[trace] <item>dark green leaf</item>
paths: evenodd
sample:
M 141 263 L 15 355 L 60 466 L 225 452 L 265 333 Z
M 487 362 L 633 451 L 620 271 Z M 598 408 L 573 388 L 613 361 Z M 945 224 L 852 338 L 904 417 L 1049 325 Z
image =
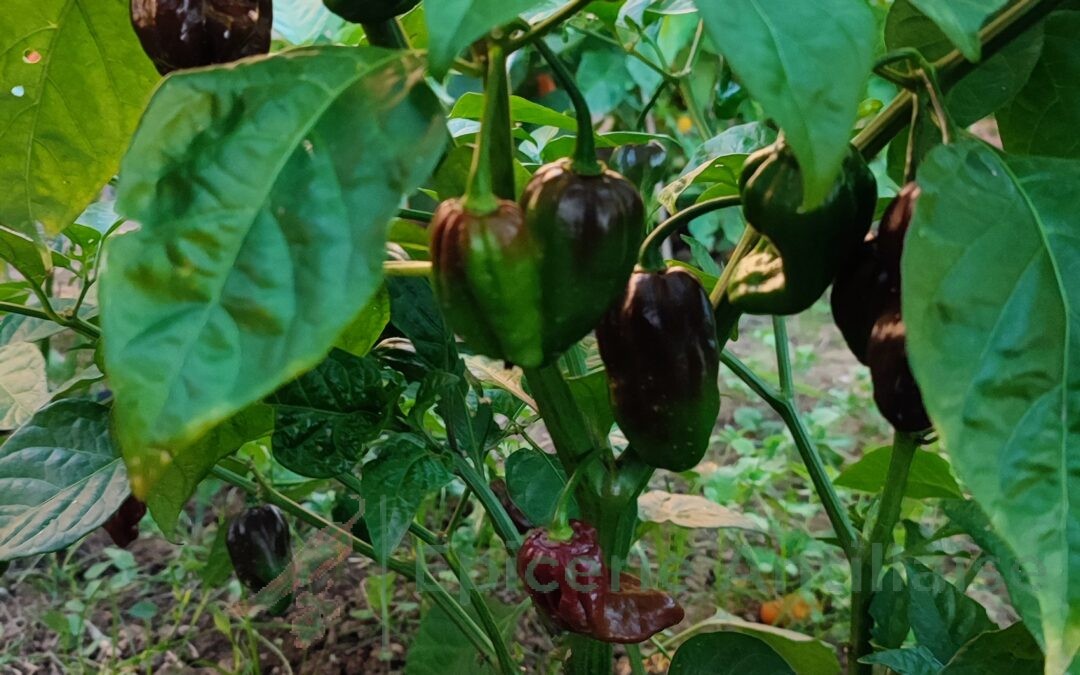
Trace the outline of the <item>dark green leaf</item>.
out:
M 422 618 L 418 632 L 411 641 L 405 671 L 406 675 L 446 675 L 466 672 L 471 675 L 494 675 L 498 673 L 491 664 L 481 661 L 479 654 L 451 618 L 439 606 L 433 606 Z M 511 640 L 519 617 L 525 605 L 513 607 L 492 599 L 487 602 L 499 631 L 506 640 Z M 465 610 L 477 621 L 475 610 L 469 605 Z
M 358 357 L 366 356 L 378 340 L 390 319 L 390 301 L 389 294 L 383 286 L 338 337 L 334 346 Z
M 224 521 L 219 521 L 217 530 L 214 540 L 208 553 L 206 561 L 199 573 L 200 578 L 207 589 L 215 590 L 224 584 L 233 572 L 232 562 L 226 545 L 228 528 Z
M 122 460 L 109 438 L 109 408 L 91 401 L 79 399 L 66 399 L 52 404 L 38 412 L 0 447 L 0 561 L 62 549 L 103 524 L 121 505 L 129 495 L 127 475 Z
M 1075 132 L 1080 123 L 1080 11 L 1056 11 L 1045 20 L 1045 38 L 1042 53 L 1024 89 L 997 116 L 1004 148 L 1013 153 L 1080 159 L 1080 136 Z
M 546 525 L 551 522 L 555 511 L 557 499 L 567 480 L 565 473 L 555 457 L 527 447 L 514 453 L 506 461 L 506 480 L 508 491 L 513 501 L 526 515 L 530 522 L 540 525 Z M 576 501 L 571 510 L 572 515 L 576 513 Z
M 1080 277 L 1075 274 L 1080 254 L 1076 230 L 1080 191 L 1062 188 L 1080 183 L 1080 162 L 1040 158 L 1004 158 L 985 145 L 968 141 L 934 150 L 920 168 L 921 196 L 903 256 L 903 296 L 910 360 L 926 404 L 957 474 L 1010 548 L 1024 556 L 1040 604 L 1049 671 L 1063 672 L 1080 646 L 1080 616 L 1070 608 L 1080 605 L 1080 539 L 1069 534 L 1079 526 L 1076 500 L 1069 496 L 1080 492 L 1080 472 L 1074 468 L 1080 415 L 1080 370 L 1070 366 L 1080 349 Z
M 906 565 L 907 573 L 908 617 L 911 628 L 920 645 L 925 646 L 942 664 L 954 656 L 961 646 L 980 633 L 997 628 L 988 618 L 985 609 L 974 600 L 968 597 L 942 577 L 917 561 L 908 561 Z
M 931 19 L 941 30 L 960 50 L 969 61 L 978 62 L 981 57 L 981 44 L 978 32 L 987 19 L 1008 3 L 1009 0 L 951 0 L 944 2 L 937 0 L 910 0 L 914 6 Z
M 776 652 L 791 668 L 796 675 L 835 675 L 841 671 L 835 649 L 825 642 L 791 630 L 743 620 L 721 611 L 698 626 L 711 631 L 718 629 L 748 635 L 764 642 Z
M 412 342 L 418 355 L 435 369 L 450 372 L 458 360 L 458 355 L 454 338 L 446 325 L 429 282 L 423 279 L 403 277 L 387 278 L 387 286 L 391 299 L 391 323 Z
M 365 48 L 302 48 L 277 57 L 245 61 L 225 69 L 200 69 L 168 77 L 155 94 L 122 167 L 118 209 L 143 224 L 140 231 L 113 238 L 107 243 L 108 269 L 101 282 L 106 367 L 117 399 L 116 427 L 136 494 L 146 497 L 157 482 L 167 461 L 213 426 L 318 363 L 335 340 L 379 288 L 386 229 L 402 197 L 428 175 L 446 141 L 441 107 L 420 76 L 422 64 L 415 55 Z
M 910 467 L 905 496 L 913 499 L 952 498 L 959 498 L 963 496 L 953 476 L 948 462 L 941 456 L 925 450 L 919 450 L 915 453 Z M 866 492 L 877 493 L 881 491 L 885 483 L 892 454 L 892 448 L 887 446 L 874 449 L 866 453 L 854 464 L 845 468 L 835 481 L 836 485 Z
M 795 675 L 795 672 L 781 656 L 762 640 L 749 635 L 733 632 L 715 632 L 696 636 L 682 644 L 676 652 L 668 671 L 669 675 Z
M 1021 621 L 1005 629 L 983 633 L 964 645 L 939 673 L 943 675 L 1041 675 L 1044 671 L 1044 664 L 1042 652 L 1038 644 Z
M 903 644 L 910 630 L 908 618 L 907 589 L 902 576 L 896 569 L 890 568 L 883 577 L 880 589 L 875 592 L 871 600 L 870 613 L 873 619 L 872 636 L 876 644 L 888 649 L 897 649 Z
M 512 96 L 510 101 L 511 109 L 511 121 L 517 123 L 550 126 L 569 131 L 576 131 L 577 125 L 574 117 L 561 113 L 524 98 Z M 483 94 L 471 92 L 463 95 L 455 104 L 449 116 L 454 118 L 481 120 L 483 112 Z
M 846 0 L 823 0 L 791 3 L 780 0 L 735 0 L 728 2 L 698 2 L 698 8 L 712 39 L 740 80 L 770 116 L 778 120 L 803 169 L 805 202 L 809 207 L 820 203 L 832 186 L 847 150 L 848 140 L 872 68 L 877 31 L 873 15 L 865 3 Z
M 509 22 L 528 10 L 543 3 L 544 0 L 504 0 L 496 3 L 485 0 L 441 0 L 437 2 L 426 3 L 425 8 L 429 39 L 428 47 L 431 73 L 438 79 L 445 75 L 460 52 L 493 28 Z
M 897 649 L 875 653 L 860 660 L 861 663 L 874 664 L 885 666 L 898 675 L 938 675 L 942 667 L 932 653 L 924 647 L 920 645 L 912 648 Z
M 217 462 L 235 452 L 246 443 L 269 435 L 273 428 L 273 409 L 260 403 L 251 406 L 218 425 L 184 452 L 178 453 L 164 469 L 161 478 L 155 488 L 147 497 L 146 502 L 152 516 L 167 539 L 174 540 L 177 522 L 180 513 L 199 485 Z
M 438 457 L 432 454 L 418 438 L 402 434 L 393 437 L 381 444 L 378 458 L 364 465 L 362 486 L 365 511 L 364 518 L 370 533 L 377 560 L 383 565 L 401 541 L 424 499 L 453 480 L 453 476 Z
M 351 470 L 370 442 L 377 438 L 396 409 L 397 398 L 404 386 L 400 376 L 394 371 L 382 368 L 376 359 L 357 357 L 340 350 L 334 350 L 319 366 L 281 388 L 266 400 L 274 409 L 273 453 L 276 460 L 295 473 L 312 478 L 328 478 Z
M 97 0 L 90 4 L 65 0 L 5 0 L 0 24 L 0 82 L 4 83 L 0 103 L 0 196 L 0 223 L 34 236 L 41 225 L 49 234 L 59 233 L 72 222 L 114 174 L 157 75 L 140 48 L 130 24 L 128 0 Z

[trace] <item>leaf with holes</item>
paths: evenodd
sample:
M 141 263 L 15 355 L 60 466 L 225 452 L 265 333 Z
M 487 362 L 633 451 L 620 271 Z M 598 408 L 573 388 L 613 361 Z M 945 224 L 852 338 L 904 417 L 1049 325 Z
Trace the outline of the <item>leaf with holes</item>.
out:
M 101 291 L 105 363 L 116 398 L 116 429 L 137 497 L 149 494 L 173 457 L 215 425 L 316 365 L 380 286 L 386 231 L 401 199 L 429 175 L 445 143 L 445 124 L 438 101 L 423 80 L 423 63 L 412 53 L 330 46 L 298 49 L 273 57 L 171 75 L 156 92 L 122 167 L 117 209 L 142 224 L 142 230 L 109 239 Z

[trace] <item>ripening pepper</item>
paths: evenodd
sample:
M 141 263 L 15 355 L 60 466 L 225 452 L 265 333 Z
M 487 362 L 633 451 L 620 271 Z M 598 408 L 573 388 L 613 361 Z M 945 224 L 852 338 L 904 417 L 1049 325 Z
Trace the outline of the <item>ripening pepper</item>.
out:
M 230 523 L 226 539 L 227 549 L 238 579 L 254 594 L 261 591 L 289 570 L 292 556 L 290 531 L 284 516 L 273 504 L 248 509 Z M 270 608 L 271 613 L 276 615 L 284 612 L 292 602 L 292 593 L 290 592 L 276 600 Z
M 543 344 L 546 360 L 550 360 L 587 335 L 622 291 L 633 270 L 644 231 L 644 205 L 637 189 L 618 173 L 602 166 L 597 174 L 577 172 L 572 159 L 564 159 L 540 167 L 525 188 L 521 200 L 525 216 L 525 224 L 534 243 L 539 264 Z
M 695 466 L 704 455 L 719 412 L 720 400 L 717 382 L 719 363 L 718 344 L 713 312 L 707 294 L 695 276 L 684 270 L 676 268 L 657 272 L 636 271 L 632 276 L 622 300 L 612 307 L 596 329 L 599 351 L 606 368 L 615 418 L 635 451 L 650 466 L 681 472 Z
M 231 62 L 244 57 L 268 53 L 270 45 L 272 20 L 272 0 L 131 0 L 131 21 L 144 50 L 162 75 L 177 70 Z
M 790 315 L 806 310 L 825 292 L 840 267 L 864 238 L 872 222 L 876 201 L 876 182 L 859 151 L 850 145 L 838 179 L 822 204 L 809 211 L 803 209 L 803 175 L 793 152 L 783 143 L 755 152 L 746 161 L 740 180 L 743 213 L 748 223 L 764 237 L 759 249 L 739 261 L 728 289 L 728 297 L 735 310 L 750 314 Z
M 418 4 L 419 0 L 324 0 L 324 4 L 331 12 L 352 23 L 367 24 L 378 24 L 392 19 L 408 12 Z
M 836 276 L 831 299 L 834 320 L 854 355 L 870 368 L 876 404 L 883 415 L 897 431 L 912 433 L 924 431 L 932 426 L 907 359 L 906 344 L 906 329 L 901 316 L 901 286 L 900 263 L 905 235 L 910 223 L 919 194 L 918 186 L 912 183 L 903 188 L 886 210 L 876 235 L 863 243 L 847 266 Z
M 454 329 L 475 351 L 524 367 L 537 367 L 545 361 L 542 335 L 536 247 L 526 227 L 520 207 L 512 201 L 500 200 L 492 213 L 478 214 L 470 211 L 463 200 L 451 199 L 441 203 L 435 213 L 431 225 L 431 255 L 433 267 L 433 284 L 443 310 Z
M 147 505 L 133 496 L 129 496 L 120 507 L 102 526 L 106 531 L 116 546 L 126 548 L 138 538 L 140 522 L 147 512 Z
M 605 642 L 638 643 L 680 622 L 684 616 L 683 610 L 671 596 L 660 591 L 641 589 L 639 580 L 628 574 L 620 574 L 618 587 L 613 589 L 595 527 L 578 520 L 571 520 L 572 535 L 565 541 L 555 539 L 543 528 L 533 529 L 525 538 L 516 558 L 518 574 L 538 610 L 560 628 Z

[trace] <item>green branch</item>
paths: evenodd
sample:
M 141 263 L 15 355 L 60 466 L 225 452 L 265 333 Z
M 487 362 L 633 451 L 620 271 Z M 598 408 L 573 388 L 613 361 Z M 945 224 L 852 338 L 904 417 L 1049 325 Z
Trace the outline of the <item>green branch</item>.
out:
M 527 32 L 507 42 L 506 50 L 508 54 L 518 50 L 528 44 L 537 40 L 555 29 L 590 4 L 593 0 L 574 0 L 531 28 Z
M 687 208 L 672 216 L 652 230 L 642 244 L 639 250 L 639 262 L 645 268 L 651 270 L 657 270 L 664 268 L 664 262 L 660 250 L 663 243 L 669 236 L 694 220 L 709 213 L 740 204 L 740 199 L 738 195 L 717 198 L 704 201 Z

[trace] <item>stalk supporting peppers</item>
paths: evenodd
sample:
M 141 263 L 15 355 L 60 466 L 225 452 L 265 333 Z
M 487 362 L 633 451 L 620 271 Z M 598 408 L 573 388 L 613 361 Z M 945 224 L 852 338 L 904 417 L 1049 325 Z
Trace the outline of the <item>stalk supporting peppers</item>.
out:
M 598 349 L 607 368 L 610 392 L 616 420 L 639 457 L 650 466 L 677 471 L 686 470 L 696 465 L 704 455 L 719 411 L 720 402 L 717 382 L 719 363 L 718 345 L 713 312 L 707 294 L 696 277 L 682 269 L 670 269 L 660 272 L 634 272 L 623 299 L 610 310 L 597 328 Z
M 544 351 L 549 357 L 563 352 L 590 332 L 625 286 L 633 270 L 644 229 L 644 204 L 636 188 L 619 174 L 601 165 L 599 174 L 579 173 L 573 160 L 565 159 L 541 167 L 526 186 L 522 198 L 526 226 L 535 245 L 539 265 Z
M 324 4 L 331 12 L 352 23 L 367 24 L 376 24 L 391 20 L 410 11 L 418 4 L 419 0 L 324 0 Z
M 287 523 L 279 509 L 272 505 L 265 505 L 247 510 L 230 523 L 226 539 L 227 549 L 238 579 L 251 591 L 257 593 L 271 584 L 288 569 L 291 561 L 291 534 Z M 272 614 L 282 614 L 292 602 L 292 593 L 278 599 L 270 609 Z
M 906 350 L 906 330 L 901 315 L 901 288 L 900 265 L 904 237 L 910 223 L 919 194 L 919 188 L 912 182 L 904 187 L 890 204 L 883 217 L 877 235 L 867 240 L 858 250 L 853 264 L 836 278 L 831 299 L 834 320 L 855 356 L 870 368 L 876 404 L 884 417 L 899 431 L 912 433 L 924 431 L 932 426 L 909 365 Z
M 605 642 L 638 643 L 682 621 L 685 612 L 672 597 L 662 591 L 641 589 L 639 581 L 631 575 L 621 574 L 617 586 L 613 590 L 595 527 L 578 520 L 571 520 L 572 537 L 565 541 L 553 539 L 544 528 L 532 530 L 525 539 L 517 555 L 517 571 L 537 609 L 560 628 Z
M 129 496 L 120 507 L 103 525 L 115 545 L 121 548 L 126 548 L 138 538 L 140 522 L 147 512 L 147 505 L 133 496 Z
M 803 177 L 795 156 L 787 146 L 781 143 L 751 155 L 744 167 L 740 182 L 740 190 L 746 221 L 764 237 L 758 249 L 741 260 L 733 273 L 728 292 L 731 304 L 739 311 L 751 314 L 789 315 L 804 311 L 825 292 L 838 270 L 851 255 L 871 226 L 876 200 L 876 185 L 873 175 L 859 152 L 850 146 L 836 184 L 821 205 L 809 211 L 803 210 Z
M 248 56 L 268 53 L 270 45 L 272 20 L 272 0 L 131 0 L 131 21 L 144 50 L 163 76 L 175 70 L 230 62 Z

